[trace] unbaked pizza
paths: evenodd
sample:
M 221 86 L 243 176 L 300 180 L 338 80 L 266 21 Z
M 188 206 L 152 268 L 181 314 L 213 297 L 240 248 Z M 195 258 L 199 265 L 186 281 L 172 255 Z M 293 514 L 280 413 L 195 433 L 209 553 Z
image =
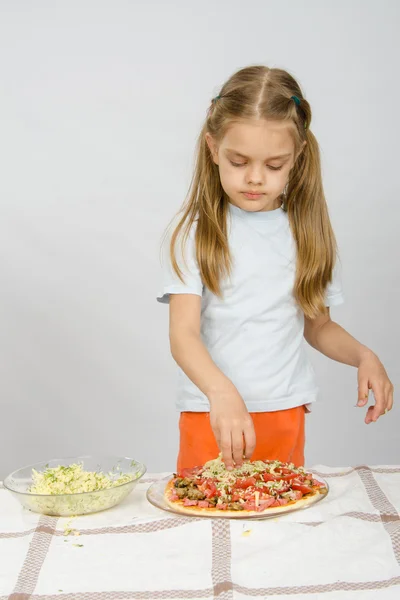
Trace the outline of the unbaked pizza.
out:
M 191 515 L 235 517 L 256 516 L 280 513 L 306 507 L 320 499 L 328 490 L 326 484 L 302 467 L 295 467 L 293 463 L 284 463 L 277 460 L 247 461 L 241 466 L 228 471 L 220 457 L 207 463 L 202 467 L 184 470 L 179 474 L 175 474 L 166 486 L 164 495 L 166 503 L 177 511 Z

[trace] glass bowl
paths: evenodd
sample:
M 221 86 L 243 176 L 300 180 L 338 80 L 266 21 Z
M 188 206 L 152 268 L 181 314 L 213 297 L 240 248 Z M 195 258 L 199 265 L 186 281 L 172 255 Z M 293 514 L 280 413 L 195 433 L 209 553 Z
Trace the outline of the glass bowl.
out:
M 52 516 L 74 516 L 98 512 L 108 509 L 118 504 L 127 497 L 146 472 L 146 466 L 132 459 L 124 457 L 79 456 L 69 458 L 59 459 L 33 464 L 18 470 L 8 475 L 4 481 L 4 487 L 10 491 L 26 509 L 39 513 Z M 85 471 L 100 472 L 115 480 L 122 475 L 132 475 L 132 480 L 118 485 L 112 488 L 88 492 L 64 494 L 46 494 L 30 493 L 29 488 L 33 485 L 32 469 L 41 472 L 49 468 L 54 468 L 60 466 L 68 466 L 80 463 Z

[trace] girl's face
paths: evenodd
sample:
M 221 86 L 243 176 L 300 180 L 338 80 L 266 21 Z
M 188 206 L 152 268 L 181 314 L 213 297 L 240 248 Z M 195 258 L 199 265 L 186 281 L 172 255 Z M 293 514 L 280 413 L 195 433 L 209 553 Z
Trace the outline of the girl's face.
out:
M 281 196 L 289 177 L 289 173 L 296 159 L 294 142 L 288 124 L 282 121 L 252 120 L 243 120 L 232 124 L 219 144 L 216 143 L 210 134 L 206 133 L 206 140 L 211 152 L 214 161 L 219 167 L 220 178 L 223 189 L 233 204 L 244 210 L 253 212 L 273 210 L 281 205 Z

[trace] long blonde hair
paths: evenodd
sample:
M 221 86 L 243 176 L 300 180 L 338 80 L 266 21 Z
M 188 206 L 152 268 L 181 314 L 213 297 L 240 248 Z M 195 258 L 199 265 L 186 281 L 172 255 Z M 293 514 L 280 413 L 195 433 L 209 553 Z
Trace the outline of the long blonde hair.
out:
M 325 311 L 325 290 L 331 280 L 336 257 L 336 242 L 330 221 L 323 189 L 318 142 L 310 129 L 311 109 L 295 79 L 287 71 L 263 66 L 251 66 L 238 71 L 224 84 L 217 99 L 213 100 L 198 140 L 195 168 L 187 199 L 182 210 L 182 215 L 172 235 L 170 247 L 170 252 L 173 268 L 183 282 L 183 275 L 176 258 L 176 248 L 179 238 L 183 248 L 192 227 L 196 221 L 195 243 L 197 260 L 203 284 L 213 293 L 221 297 L 221 280 L 231 272 L 231 260 L 227 232 L 227 216 L 229 201 L 221 185 L 218 168 L 214 162 L 206 140 L 207 131 L 217 142 L 223 138 L 229 125 L 237 119 L 259 119 L 282 120 L 294 125 L 295 150 L 299 152 L 304 141 L 306 143 L 290 172 L 286 194 L 282 197 L 283 209 L 287 212 L 297 249 L 297 258 L 294 296 L 306 317 L 313 318 Z

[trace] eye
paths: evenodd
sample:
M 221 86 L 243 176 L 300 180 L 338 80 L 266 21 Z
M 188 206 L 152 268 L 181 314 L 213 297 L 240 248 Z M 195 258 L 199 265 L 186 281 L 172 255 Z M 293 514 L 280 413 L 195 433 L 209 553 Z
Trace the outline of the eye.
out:
M 237 163 L 231 160 L 230 159 L 230 164 L 235 167 L 241 167 L 246 166 L 247 163 Z M 279 171 L 282 169 L 282 165 L 278 167 L 267 165 L 267 168 L 273 171 Z

